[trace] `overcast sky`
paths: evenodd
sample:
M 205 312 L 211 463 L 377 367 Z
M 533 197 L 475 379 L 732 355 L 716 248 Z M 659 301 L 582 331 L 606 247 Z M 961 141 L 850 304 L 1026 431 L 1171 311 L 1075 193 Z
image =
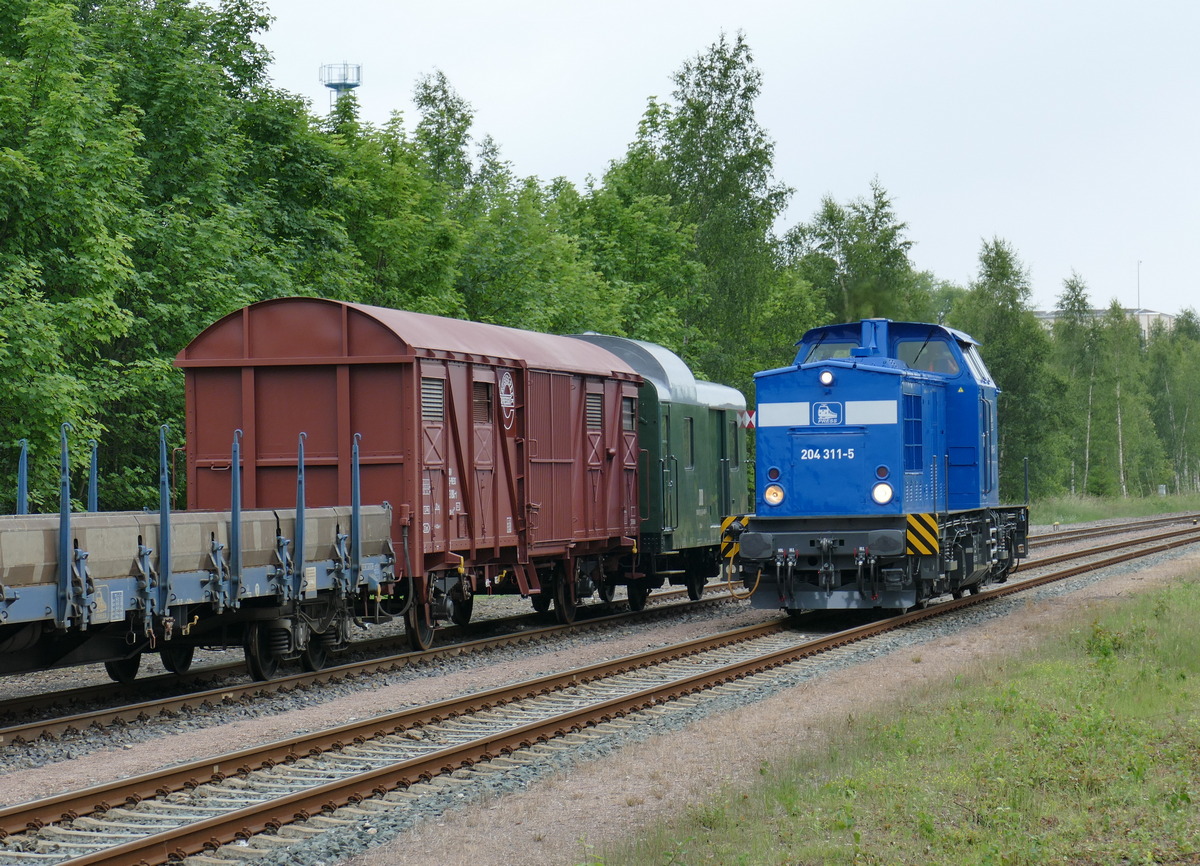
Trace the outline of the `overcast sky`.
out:
M 356 0 L 268 0 L 275 22 L 263 40 L 274 56 L 273 83 L 309 99 L 318 114 L 327 111 L 330 93 L 318 78 L 322 63 L 361 63 L 363 82 L 357 93 L 364 119 L 381 124 L 397 109 L 415 124 L 411 95 L 418 78 L 439 68 L 475 112 L 474 139 L 490 133 L 519 176 L 566 177 L 579 185 L 625 154 L 650 95 L 670 100 L 673 73 L 725 33 L 743 31 L 764 79 L 757 117 L 776 143 L 776 178 L 796 189 L 781 229 L 810 218 L 826 194 L 843 203 L 868 195 L 873 177 L 888 191 L 909 235 L 915 267 L 964 285 L 976 275 L 981 242 L 998 236 L 1011 243 L 1030 272 L 1034 307 L 1052 307 L 1073 270 L 1084 278 L 1097 307 L 1112 302 L 1141 307 L 1172 313 L 1200 305 L 1200 5 L 1192 0 L 561 0 Z

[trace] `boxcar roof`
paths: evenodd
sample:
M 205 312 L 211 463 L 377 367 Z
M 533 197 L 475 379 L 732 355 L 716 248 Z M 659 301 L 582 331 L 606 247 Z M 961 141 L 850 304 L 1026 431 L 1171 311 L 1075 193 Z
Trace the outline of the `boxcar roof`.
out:
M 177 367 L 225 366 L 262 363 L 308 364 L 339 359 L 375 363 L 421 357 L 488 363 L 516 364 L 523 367 L 634 379 L 637 371 L 612 353 L 597 345 L 588 346 L 566 337 L 387 308 L 319 298 L 293 297 L 258 302 L 228 315 L 208 327 L 176 356 Z

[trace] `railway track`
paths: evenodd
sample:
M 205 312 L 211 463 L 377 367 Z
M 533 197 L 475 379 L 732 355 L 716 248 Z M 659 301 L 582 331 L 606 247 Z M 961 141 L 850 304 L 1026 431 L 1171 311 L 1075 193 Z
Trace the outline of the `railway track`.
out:
M 728 602 L 732 597 L 722 590 L 725 584 L 708 585 L 704 599 L 688 602 L 686 590 L 661 592 L 652 597 L 656 602 L 639 611 L 614 611 L 613 605 L 594 605 L 595 611 L 569 625 L 545 625 L 545 614 L 531 614 L 480 622 L 495 634 L 416 652 L 387 653 L 310 672 L 297 673 L 265 681 L 228 682 L 229 678 L 246 672 L 243 662 L 209 667 L 182 681 L 173 674 L 148 679 L 126 688 L 107 682 L 70 690 L 5 700 L 4 712 L 12 718 L 58 708 L 100 703 L 104 706 L 0 727 L 0 747 L 15 743 L 29 743 L 68 732 L 123 723 L 128 724 L 152 716 L 182 712 L 194 708 L 248 700 L 270 694 L 284 693 L 328 683 L 385 673 L 443 658 L 491 651 L 501 647 L 534 643 L 564 635 L 617 627 L 625 623 L 668 617 L 701 607 Z M 404 642 L 403 636 L 361 643 L 358 651 L 385 650 Z M 460 638 L 470 633 L 469 629 L 455 629 Z M 162 694 L 168 688 L 178 689 L 175 693 Z
M 783 619 L 423 707 L 360 721 L 102 786 L 0 810 L 0 863 L 162 863 L 188 856 L 204 863 L 203 852 L 240 839 L 269 850 L 343 822 L 352 822 L 468 782 L 474 774 L 499 773 L 545 756 L 547 750 L 575 748 L 589 738 L 637 721 L 631 714 L 670 712 L 726 690 L 753 687 L 787 667 L 914 624 L 1079 574 L 1200 541 L 1200 530 L 1186 529 L 1075 553 L 1061 559 L 1089 560 L 1051 573 L 1015 579 L 980 594 L 820 637 L 798 633 Z M 1050 563 L 1045 559 L 1030 564 L 1042 568 Z
M 106 681 L 66 690 L 4 698 L 1 717 L 12 722 L 0 725 L 0 745 L 57 736 L 64 732 L 134 720 L 155 714 L 177 712 L 207 704 L 243 700 L 266 694 L 284 692 L 332 681 L 395 670 L 410 664 L 420 664 L 450 654 L 482 652 L 509 645 L 548 639 L 562 633 L 615 626 L 625 619 L 636 621 L 649 617 L 670 616 L 687 605 L 663 606 L 686 597 L 686 589 L 674 589 L 653 594 L 645 616 L 632 612 L 615 612 L 613 605 L 596 605 L 580 608 L 580 621 L 572 626 L 546 626 L 544 614 L 534 613 L 477 621 L 466 627 L 449 627 L 439 631 L 439 645 L 426 652 L 396 651 L 408 645 L 403 634 L 357 641 L 347 654 L 366 658 L 330 667 L 315 673 L 297 673 L 267 681 L 237 682 L 247 671 L 243 661 L 204 666 L 184 675 L 168 674 L 143 678 L 125 686 Z M 1195 524 L 1200 514 L 1145 519 L 1031 536 L 1030 548 L 1181 523 Z M 730 596 L 710 597 L 727 586 L 719 581 L 708 585 L 706 604 L 728 601 Z M 489 632 L 487 637 L 470 637 L 482 630 Z M 69 708 L 88 708 L 63 714 Z

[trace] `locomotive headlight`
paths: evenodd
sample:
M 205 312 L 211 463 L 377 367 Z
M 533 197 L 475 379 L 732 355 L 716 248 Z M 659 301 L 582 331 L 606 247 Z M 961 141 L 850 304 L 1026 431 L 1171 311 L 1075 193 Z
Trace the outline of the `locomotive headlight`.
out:
M 885 482 L 879 482 L 872 487 L 871 494 L 873 501 L 879 505 L 885 505 L 891 502 L 894 495 L 894 491 L 891 485 Z
M 781 485 L 775 484 L 770 484 L 764 489 L 763 496 L 766 503 L 773 506 L 779 505 L 784 500 L 784 491 Z
M 829 370 L 822 370 L 820 373 L 818 378 L 821 385 L 827 387 L 832 386 L 835 378 L 833 372 Z

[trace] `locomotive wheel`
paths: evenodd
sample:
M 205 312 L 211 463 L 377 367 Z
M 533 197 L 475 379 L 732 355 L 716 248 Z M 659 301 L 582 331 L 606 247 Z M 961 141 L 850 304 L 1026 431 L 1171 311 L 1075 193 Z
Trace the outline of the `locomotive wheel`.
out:
M 133 682 L 139 669 L 142 653 L 138 652 L 127 658 L 114 661 L 104 662 L 106 671 L 112 680 L 119 683 L 128 684 Z
M 433 642 L 434 627 L 427 606 L 414 602 L 405 615 L 406 632 L 410 646 L 414 651 L 423 651 L 429 649 Z
M 251 621 L 246 628 L 244 638 L 244 653 L 250 675 L 256 680 L 269 680 L 277 674 L 281 663 L 279 656 L 271 651 L 270 643 L 271 629 L 264 621 Z
M 458 626 L 466 626 L 470 621 L 472 614 L 474 597 L 472 594 L 464 601 L 455 600 L 452 612 L 451 620 Z
M 574 622 L 577 610 L 577 606 L 575 601 L 573 583 L 561 569 L 557 569 L 554 593 L 554 604 L 557 621 L 561 624 L 570 624 Z
M 327 644 L 322 640 L 320 635 L 312 634 L 308 643 L 301 653 L 300 661 L 303 669 L 307 671 L 314 672 L 321 670 L 327 665 L 329 657 L 329 650 Z
M 951 591 L 951 597 L 956 600 L 963 598 L 963 589 L 956 589 Z
M 162 663 L 168 672 L 181 675 L 187 673 L 191 666 L 194 655 L 195 647 L 191 645 L 185 645 L 168 642 L 163 645 L 159 651 Z
M 971 595 L 975 595 L 979 593 L 983 587 L 978 583 L 972 585 L 968 588 Z
M 549 610 L 552 599 L 551 594 L 547 592 L 544 586 L 539 594 L 530 596 L 534 610 L 539 613 L 544 613 Z
M 650 589 L 640 584 L 636 584 L 630 583 L 627 588 L 627 592 L 628 602 L 630 610 L 635 612 L 643 610 L 645 607 L 647 599 L 650 593 Z

